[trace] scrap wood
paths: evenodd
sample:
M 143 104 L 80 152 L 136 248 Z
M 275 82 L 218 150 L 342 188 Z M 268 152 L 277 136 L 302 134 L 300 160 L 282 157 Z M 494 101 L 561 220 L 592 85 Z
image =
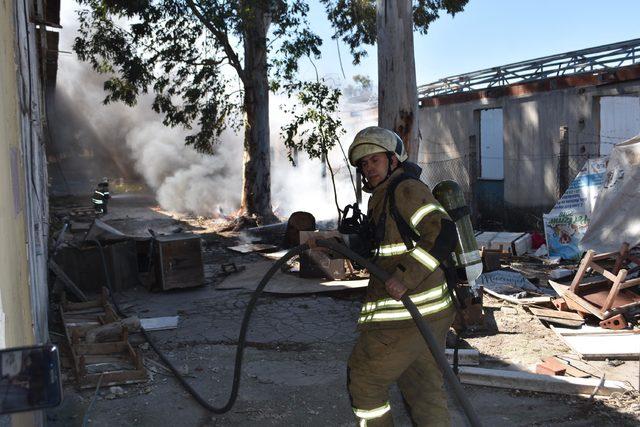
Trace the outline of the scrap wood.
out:
M 626 288 L 640 285 L 640 279 L 627 279 L 628 270 L 621 268 L 624 261 L 621 257 L 625 248 L 628 252 L 628 245 L 624 244 L 619 254 L 615 253 L 597 254 L 594 250 L 588 250 L 581 261 L 577 272 L 569 288 L 564 289 L 563 296 L 572 300 L 589 312 L 603 320 L 610 317 L 611 310 L 629 308 L 640 305 L 640 297 Z M 606 280 L 602 283 L 582 283 L 588 268 L 602 275 Z M 607 270 L 597 262 L 611 257 L 613 254 L 618 255 L 612 271 Z
M 600 369 L 579 358 L 579 356 L 572 354 L 560 354 L 555 356 L 558 360 L 565 364 L 569 366 L 567 373 L 572 376 L 577 377 L 583 378 L 590 377 L 601 377 L 604 372 Z
M 556 323 L 568 326 L 579 326 L 584 324 L 584 319 L 579 314 L 571 312 L 560 311 L 556 310 L 539 308 L 535 307 L 527 307 L 532 313 L 540 319 L 553 323 Z
M 601 382 L 599 378 L 575 378 L 571 377 L 542 375 L 527 372 L 471 367 L 460 367 L 459 376 L 461 383 L 501 388 L 527 390 L 539 392 L 574 395 L 590 395 Z M 616 392 L 621 393 L 632 388 L 626 382 L 607 380 L 597 389 L 597 396 L 608 396 Z
M 593 375 L 587 372 L 572 365 L 568 362 L 562 359 L 557 356 L 552 357 L 547 359 L 553 359 L 556 363 L 560 364 L 564 367 L 566 375 L 573 377 L 582 378 L 587 378 L 595 375 Z
M 106 288 L 103 292 L 98 300 L 76 303 L 69 303 L 64 296 L 60 308 L 60 313 L 76 379 L 79 388 L 95 387 L 100 380 L 105 385 L 128 384 L 147 380 L 147 373 L 144 367 L 141 353 L 135 351 L 128 340 L 128 331 L 120 325 L 119 332 L 121 336 L 120 341 L 101 343 L 86 343 L 86 336 L 93 329 L 102 328 L 112 322 L 119 320 L 119 318 L 109 303 Z M 119 359 L 116 364 L 112 363 L 112 358 Z M 74 311 L 80 311 L 79 315 L 74 315 Z M 93 310 L 100 307 L 102 310 Z
M 556 360 L 552 357 L 548 357 L 543 362 L 536 365 L 536 373 L 539 374 L 550 375 L 554 376 L 556 375 L 563 376 L 566 372 L 566 368 L 563 364 Z
M 88 343 L 102 342 L 106 340 L 117 338 L 121 335 L 122 329 L 125 328 L 130 332 L 139 330 L 141 322 L 136 316 L 133 316 L 123 319 L 90 329 L 86 332 L 85 341 Z
M 88 301 L 87 297 L 79 287 L 71 280 L 57 263 L 51 259 L 49 259 L 48 264 L 49 269 L 53 272 L 58 279 L 64 284 L 66 288 L 70 291 L 78 298 L 82 301 Z
M 551 296 L 541 296 L 521 298 L 516 298 L 512 296 L 508 295 L 500 294 L 484 287 L 483 289 L 484 292 L 494 297 L 514 304 L 523 305 L 542 304 L 551 302 Z
M 584 359 L 589 360 L 601 360 L 609 358 L 624 359 L 637 359 L 640 354 L 640 331 L 627 330 L 621 331 L 609 330 L 591 327 L 591 328 L 583 326 L 582 330 L 576 330 L 552 327 L 551 328 L 567 346 Z

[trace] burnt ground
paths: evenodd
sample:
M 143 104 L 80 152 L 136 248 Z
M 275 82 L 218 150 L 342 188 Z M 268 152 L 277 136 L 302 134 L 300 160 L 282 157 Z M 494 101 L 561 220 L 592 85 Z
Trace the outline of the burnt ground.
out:
M 326 294 L 287 296 L 268 294 L 262 296 L 252 318 L 244 360 L 239 396 L 235 406 L 226 414 L 214 415 L 201 408 L 160 364 L 157 356 L 139 336 L 131 337 L 147 359 L 149 382 L 125 386 L 120 389 L 77 390 L 72 381 L 72 372 L 66 368 L 65 398 L 61 406 L 47 412 L 48 424 L 54 426 L 81 426 L 85 417 L 88 426 L 137 425 L 144 426 L 275 425 L 342 426 L 355 425 L 345 387 L 347 358 L 356 338 L 355 323 L 363 291 L 352 290 Z M 222 226 L 219 221 L 171 215 L 154 207 L 153 199 L 130 196 L 113 199 L 105 221 L 127 233 L 145 235 L 147 228 L 166 233 L 178 227 L 203 234 L 206 284 L 198 288 L 150 294 L 145 288 L 129 289 L 116 295 L 118 303 L 129 313 L 145 317 L 180 315 L 179 327 L 174 330 L 151 332 L 153 339 L 207 401 L 216 406 L 225 404 L 230 391 L 233 362 L 241 319 L 250 296 L 247 290 L 219 290 L 221 264 L 230 262 L 249 266 L 263 257 L 256 254 L 239 255 L 226 249 L 238 241 L 246 242 L 247 237 L 232 233 L 215 233 Z M 602 425 L 639 425 L 640 403 L 637 393 L 596 401 L 578 397 L 465 385 L 464 389 L 485 425 L 506 426 L 532 425 L 573 426 Z M 548 356 L 571 353 L 539 320 L 522 309 L 485 295 L 485 323 L 465 340 L 464 346 L 476 348 L 481 353 L 481 366 L 526 370 Z M 627 361 L 615 368 L 604 362 L 589 362 L 597 372 L 606 371 L 608 379 L 626 380 L 638 387 L 638 361 Z M 392 388 L 392 407 L 396 425 L 409 426 L 398 391 Z M 465 425 L 464 417 L 454 401 L 450 401 L 455 425 Z M 66 206 L 83 205 L 83 200 L 64 200 L 54 211 L 61 216 Z M 59 339 L 60 326 L 52 315 L 52 336 Z M 83 222 L 84 218 L 76 216 L 74 221 Z

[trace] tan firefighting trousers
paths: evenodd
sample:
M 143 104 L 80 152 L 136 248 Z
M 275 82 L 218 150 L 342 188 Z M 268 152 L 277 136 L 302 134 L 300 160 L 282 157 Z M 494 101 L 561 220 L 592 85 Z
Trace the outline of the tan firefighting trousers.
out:
M 375 427 L 382 426 L 393 426 L 389 403 L 388 390 L 392 383 L 397 382 L 405 401 L 409 408 L 413 423 L 418 426 L 451 426 L 446 396 L 443 386 L 443 377 L 417 327 L 413 326 L 404 328 L 367 330 L 362 332 L 353 350 L 348 363 L 348 388 L 352 406 L 361 426 Z M 447 332 L 453 321 L 455 311 L 450 309 L 450 314 L 441 319 L 429 322 L 430 329 L 444 350 Z

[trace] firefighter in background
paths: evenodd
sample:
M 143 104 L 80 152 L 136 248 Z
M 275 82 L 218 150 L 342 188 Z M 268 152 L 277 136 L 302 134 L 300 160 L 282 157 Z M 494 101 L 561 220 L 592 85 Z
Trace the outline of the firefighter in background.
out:
M 407 292 L 427 322 L 444 350 L 446 336 L 456 314 L 440 263 L 455 249 L 457 238 L 455 225 L 424 183 L 416 179 L 408 179 L 408 169 L 418 166 L 405 161 L 408 157 L 400 137 L 392 131 L 378 127 L 370 127 L 358 132 L 349 149 L 349 161 L 364 177 L 364 191 L 372 193 L 368 207 L 368 217 L 374 230 L 374 262 L 393 276 L 385 283 L 370 279 L 358 323 L 359 337 L 348 362 L 348 388 L 353 410 L 361 425 L 372 426 L 393 426 L 387 390 L 392 383 L 397 382 L 415 425 L 451 425 L 441 372 L 410 315 L 399 300 Z M 400 230 L 405 229 L 407 225 L 413 230 L 416 241 L 410 244 Z M 402 217 L 403 227 L 398 226 L 398 214 Z M 395 207 L 389 202 L 395 198 Z
M 108 210 L 108 201 L 110 198 L 108 178 L 104 177 L 97 187 L 93 194 L 92 200 L 96 214 L 107 214 Z

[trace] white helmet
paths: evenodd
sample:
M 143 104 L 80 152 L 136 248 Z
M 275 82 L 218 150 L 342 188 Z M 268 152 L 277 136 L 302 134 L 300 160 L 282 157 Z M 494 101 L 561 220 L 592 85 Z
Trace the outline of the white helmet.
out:
M 353 142 L 349 148 L 348 154 L 349 160 L 352 166 L 356 167 L 359 160 L 368 155 L 377 153 L 388 152 L 395 154 L 400 162 L 404 162 L 408 157 L 402 139 L 393 131 L 377 126 L 371 126 L 360 131 L 355 137 Z

